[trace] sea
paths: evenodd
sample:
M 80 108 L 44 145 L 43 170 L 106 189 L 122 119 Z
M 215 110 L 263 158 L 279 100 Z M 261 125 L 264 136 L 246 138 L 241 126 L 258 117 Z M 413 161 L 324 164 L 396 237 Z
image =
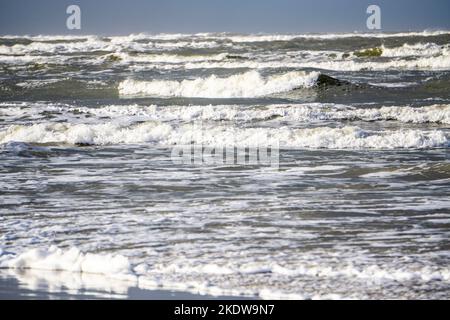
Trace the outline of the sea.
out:
M 395 33 L 259 34 L 207 33 L 191 34 L 135 34 L 120 36 L 0 36 L 0 277 L 15 278 L 31 299 L 33 290 L 99 297 L 127 298 L 130 288 L 177 291 L 201 295 L 244 297 L 262 299 L 450 299 L 450 31 L 420 31 Z

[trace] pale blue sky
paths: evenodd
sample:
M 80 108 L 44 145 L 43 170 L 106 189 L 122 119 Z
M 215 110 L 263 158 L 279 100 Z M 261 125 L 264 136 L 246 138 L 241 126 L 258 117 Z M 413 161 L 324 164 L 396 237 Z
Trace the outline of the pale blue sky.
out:
M 366 31 L 366 9 L 369 4 L 378 4 L 382 10 L 382 31 L 400 31 L 434 29 L 450 29 L 450 0 L 380 0 L 376 1 L 356 0 L 146 0 L 33 0 L 0 0 L 0 34 L 125 34 L 141 32 L 157 33 L 228 32 L 259 33 L 339 32 Z M 66 29 L 66 7 L 71 4 L 79 4 L 82 11 L 82 31 L 71 31 Z

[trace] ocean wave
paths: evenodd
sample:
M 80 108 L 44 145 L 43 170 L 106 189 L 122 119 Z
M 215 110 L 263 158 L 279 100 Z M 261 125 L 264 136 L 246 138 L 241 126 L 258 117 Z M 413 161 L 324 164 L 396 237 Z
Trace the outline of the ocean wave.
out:
M 50 37 L 36 39 L 32 42 L 27 44 L 15 44 L 11 46 L 4 45 L 0 45 L 0 55 L 18 55 L 47 53 L 58 54 L 70 53 L 100 51 L 113 51 L 118 50 L 121 48 L 96 36 L 87 36 L 89 37 L 81 38 L 77 37 L 73 38 L 70 37 L 64 38 L 55 37 L 54 39 Z M 56 42 L 63 40 L 65 42 Z M 45 42 L 47 41 L 55 41 L 53 42 Z M 41 39 L 48 39 L 44 41 Z
M 242 59 L 232 59 L 231 56 L 224 56 L 211 59 L 204 57 L 204 59 L 195 59 L 171 57 L 151 58 L 147 60 L 143 57 L 136 56 L 132 57 L 127 57 L 122 61 L 135 62 L 141 62 L 140 65 L 130 65 L 130 69 L 135 71 L 157 69 L 165 70 L 190 69 L 236 69 L 243 68 L 260 70 L 261 69 L 276 69 L 285 68 L 298 69 L 311 68 L 324 70 L 343 71 L 365 71 L 369 70 L 376 71 L 401 70 L 450 70 L 450 49 L 446 46 L 439 48 L 430 48 L 427 50 L 421 50 L 418 45 L 417 50 L 404 48 L 400 47 L 385 49 L 381 57 L 386 59 L 359 58 L 355 57 L 353 53 L 330 51 L 300 51 L 292 55 L 280 54 L 267 55 L 261 54 L 254 54 Z M 176 61 L 180 64 L 173 64 L 170 60 Z M 165 59 L 169 62 L 165 64 L 161 63 Z
M 144 143 L 152 143 L 163 146 L 196 144 L 214 146 L 260 146 L 279 145 L 286 148 L 339 149 L 386 149 L 409 148 L 421 149 L 425 148 L 448 147 L 449 143 L 447 135 L 443 132 L 438 130 L 402 130 L 374 131 L 364 130 L 358 127 L 348 127 L 338 128 L 324 127 L 301 129 L 290 128 L 285 126 L 277 128 L 242 128 L 235 126 L 228 126 L 191 123 L 178 126 L 156 121 L 147 121 L 142 123 L 130 124 L 118 124 L 114 122 L 95 124 L 43 123 L 30 125 L 12 125 L 0 132 L 0 143 L 6 143 L 15 141 L 30 143 L 49 143 L 81 145 L 135 144 Z
M 450 50 L 443 48 L 440 55 L 420 56 L 416 56 L 412 59 L 402 59 L 402 57 L 398 57 L 385 61 L 375 61 L 362 58 L 356 58 L 352 55 L 347 58 L 342 58 L 331 59 L 327 57 L 308 59 L 303 59 L 284 57 L 278 60 L 272 61 L 257 60 L 239 61 L 187 62 L 183 67 L 187 69 L 212 69 L 221 68 L 226 69 L 249 68 L 255 69 L 284 68 L 311 68 L 324 70 L 343 71 L 356 71 L 369 70 L 374 71 L 397 70 L 450 70 Z M 399 54 L 392 50 L 389 54 Z
M 251 107 L 238 105 L 216 105 L 162 106 L 152 105 L 148 106 L 136 105 L 108 105 L 96 108 L 75 106 L 69 104 L 23 103 L 0 103 L 0 114 L 5 120 L 12 121 L 19 119 L 38 120 L 49 114 L 71 120 L 84 115 L 86 119 L 96 121 L 100 118 L 120 119 L 125 117 L 143 120 L 176 121 L 232 121 L 249 123 L 260 121 L 291 121 L 307 123 L 326 121 L 396 121 L 404 123 L 413 123 L 417 124 L 424 123 L 450 124 L 450 104 L 438 104 L 420 107 L 402 106 L 384 106 L 379 108 L 361 107 L 328 103 L 288 104 L 281 104 Z
M 279 51 L 271 52 L 254 50 L 245 54 L 244 59 L 238 59 L 232 58 L 239 55 L 226 53 L 240 48 L 240 44 L 232 42 L 233 37 L 243 37 L 247 41 L 259 39 L 263 41 L 280 41 L 276 39 L 287 39 L 295 36 L 268 35 L 262 36 L 233 36 L 228 37 L 217 35 L 213 38 L 209 35 L 204 39 L 197 35 L 186 39 L 180 35 L 175 35 L 172 40 L 165 40 L 161 42 L 155 39 L 141 42 L 139 37 L 114 37 L 104 38 L 91 36 L 83 38 L 75 37 L 72 42 L 68 39 L 57 42 L 51 42 L 39 40 L 26 44 L 0 45 L 0 63 L 12 64 L 46 63 L 51 64 L 81 63 L 89 65 L 110 62 L 121 64 L 127 64 L 131 70 L 159 69 L 163 70 L 180 69 L 200 69 L 223 68 L 227 69 L 244 68 L 256 69 L 273 68 L 312 68 L 341 71 L 382 70 L 450 70 L 450 50 L 449 45 L 439 45 L 433 42 L 405 43 L 397 47 L 381 46 L 382 57 L 391 59 L 373 59 L 369 57 L 358 58 L 352 51 L 347 52 L 343 51 L 301 50 L 289 52 Z M 199 49 L 208 49 L 221 46 L 221 50 L 196 54 L 175 52 L 172 50 Z M 228 41 L 222 41 L 220 37 L 225 37 Z M 97 55 L 104 52 L 102 56 Z
M 193 120 L 238 121 L 249 122 L 271 120 L 304 122 L 337 120 L 364 121 L 397 121 L 407 123 L 433 123 L 450 124 L 450 105 L 434 105 L 421 107 L 399 106 L 393 106 L 377 108 L 359 108 L 352 106 L 329 104 L 312 103 L 310 104 L 272 105 L 261 107 L 242 107 L 237 105 L 201 106 L 171 106 L 159 107 L 154 105 L 146 107 L 137 105 L 127 106 L 108 106 L 101 108 L 75 108 L 76 111 L 94 115 L 98 117 L 105 116 L 113 117 L 130 116 L 139 116 L 157 120 L 179 120 L 188 121 Z
M 154 37 L 143 43 L 139 37 L 131 35 L 123 37 L 119 36 L 113 37 L 85 36 L 86 37 L 70 36 L 63 36 L 19 37 L 15 38 L 11 37 L 0 37 L 0 40 L 5 39 L 25 39 L 32 42 L 26 43 L 20 43 L 12 45 L 0 45 L 0 55 L 7 55 L 12 56 L 16 55 L 59 54 L 88 53 L 104 51 L 119 54 L 125 52 L 141 52 L 182 49 L 208 49 L 219 47 L 231 47 L 233 43 L 219 43 L 213 40 L 207 39 L 203 40 L 199 39 L 187 39 L 179 38 L 174 35 L 171 40 L 169 36 L 167 41 L 159 41 L 164 39 L 164 37 Z
M 289 34 L 267 35 L 263 34 L 257 35 L 223 35 L 220 37 L 226 38 L 238 43 L 241 42 L 261 42 L 284 41 L 291 41 L 295 39 L 307 39 L 330 40 L 352 38 L 358 37 L 365 38 L 385 38 L 408 37 L 429 37 L 450 34 L 450 31 L 445 31 L 440 31 L 407 32 L 391 33 L 360 33 L 356 32 L 352 33 L 343 33 L 311 34 Z
M 300 88 L 308 88 L 314 86 L 319 76 L 319 72 L 312 72 L 310 73 L 298 71 L 275 75 L 264 78 L 258 71 L 251 71 L 244 73 L 235 75 L 225 78 L 220 78 L 215 75 L 212 75 L 206 78 L 200 78 L 192 80 L 174 81 L 168 81 L 160 80 L 148 81 L 126 80 L 120 83 L 119 88 L 120 95 L 125 96 L 130 96 L 141 95 L 145 96 L 188 97 L 217 98 L 244 98 L 259 97 L 277 93 L 285 92 Z
M 449 45 L 438 45 L 434 43 L 424 43 L 410 44 L 406 43 L 401 46 L 389 48 L 384 46 L 381 47 L 382 51 L 382 57 L 401 57 L 420 56 L 424 56 L 449 55 Z
M 114 60 L 121 63 L 155 63 L 164 64 L 162 63 L 177 64 L 190 62 L 215 61 L 219 61 L 226 60 L 230 56 L 227 52 L 216 54 L 195 54 L 186 55 L 165 53 L 157 54 L 131 54 L 123 52 L 113 53 L 103 56 L 105 61 L 110 61 Z
M 421 32 L 393 33 L 364 33 L 308 34 L 238 34 L 216 33 L 184 34 L 158 34 L 154 35 L 144 34 L 133 34 L 126 36 L 117 36 L 101 37 L 93 35 L 83 36 L 51 36 L 47 35 L 35 36 L 1 36 L 0 40 L 24 40 L 28 42 L 11 45 L 0 45 L 0 55 L 20 55 L 42 53 L 58 53 L 62 54 L 100 51 L 119 52 L 128 51 L 141 52 L 155 50 L 172 50 L 184 48 L 197 49 L 208 49 L 220 47 L 236 47 L 242 45 L 262 42 L 266 43 L 282 41 L 286 42 L 305 39 L 314 40 L 331 40 L 353 38 L 377 38 L 377 39 L 402 37 L 430 37 L 450 34 L 450 31 L 425 31 Z M 405 45 L 402 52 L 418 51 L 420 46 L 425 46 L 426 50 L 438 50 L 425 44 Z
M 167 70 L 178 69 L 237 69 L 241 68 L 254 69 L 273 69 L 286 68 L 299 69 L 310 68 L 339 71 L 354 71 L 371 70 L 375 71 L 396 70 L 450 70 L 450 48 L 446 46 L 434 46 L 430 43 L 427 50 L 426 45 L 406 46 L 390 48 L 382 48 L 381 58 L 391 58 L 382 60 L 369 58 L 357 58 L 354 53 L 331 51 L 300 51 L 288 55 L 279 53 L 270 55 L 258 53 L 246 56 L 241 59 L 233 59 L 233 55 L 223 55 L 196 57 L 188 57 L 177 55 L 141 55 L 123 55 L 123 62 L 137 62 L 142 64 L 129 66 L 134 70 L 157 69 Z
M 193 49 L 205 49 L 219 47 L 218 43 L 206 41 L 199 42 L 191 41 L 167 42 L 162 43 L 156 42 L 148 43 L 132 42 L 106 41 L 99 39 L 89 39 L 84 41 L 48 43 L 46 42 L 34 42 L 27 44 L 16 44 L 12 46 L 0 45 L 0 55 L 11 56 L 29 55 L 50 54 L 64 54 L 104 52 L 110 52 L 116 54 L 120 54 L 126 52 L 144 52 L 168 50 L 184 49 L 188 48 Z

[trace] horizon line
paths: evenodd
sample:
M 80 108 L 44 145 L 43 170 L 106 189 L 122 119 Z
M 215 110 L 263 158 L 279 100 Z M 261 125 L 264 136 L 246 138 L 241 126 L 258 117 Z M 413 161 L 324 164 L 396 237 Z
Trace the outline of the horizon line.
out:
M 110 33 L 112 34 L 104 33 L 86 33 L 73 31 L 66 33 L 60 33 L 50 34 L 38 33 L 34 34 L 30 33 L 24 34 L 4 34 L 0 32 L 0 37 L 27 37 L 50 36 L 55 36 L 53 37 L 62 36 L 66 37 L 69 36 L 92 36 L 109 37 L 120 36 L 143 35 L 153 36 L 162 35 L 184 35 L 188 36 L 203 35 L 247 35 L 251 36 L 260 35 L 286 35 L 291 36 L 300 35 L 329 35 L 366 34 L 386 34 L 409 33 L 428 33 L 426 32 L 435 33 L 450 33 L 450 29 L 438 28 L 428 28 L 424 29 L 394 30 L 363 30 L 365 31 L 358 30 L 343 32 L 263 32 L 242 32 L 220 31 L 203 31 L 190 33 L 174 32 L 163 32 L 153 33 L 148 31 L 144 31 L 128 33 Z

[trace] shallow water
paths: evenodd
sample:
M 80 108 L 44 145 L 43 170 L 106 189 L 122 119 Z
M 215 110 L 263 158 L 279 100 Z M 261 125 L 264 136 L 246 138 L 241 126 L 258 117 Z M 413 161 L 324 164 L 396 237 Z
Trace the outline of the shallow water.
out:
M 236 295 L 272 298 L 449 298 L 450 166 L 448 155 L 450 114 L 449 33 L 391 34 L 387 35 L 278 35 L 252 36 L 219 34 L 110 37 L 2 37 L 0 41 L 0 267 L 60 270 L 84 274 L 97 273 L 133 282 L 133 286 L 149 289 L 161 288 L 213 295 Z M 220 149 L 231 146 L 237 157 L 233 163 L 178 163 L 170 157 L 175 146 L 192 145 Z M 279 163 L 238 163 L 239 156 L 251 151 L 241 148 L 279 146 Z M 354 52 L 382 45 L 383 53 L 380 57 L 355 57 Z M 339 83 L 319 85 L 320 73 L 338 79 Z M 62 286 L 69 277 L 62 277 L 54 285 Z M 80 285 L 72 294 L 86 289 Z M 59 277 L 50 277 L 49 285 Z

